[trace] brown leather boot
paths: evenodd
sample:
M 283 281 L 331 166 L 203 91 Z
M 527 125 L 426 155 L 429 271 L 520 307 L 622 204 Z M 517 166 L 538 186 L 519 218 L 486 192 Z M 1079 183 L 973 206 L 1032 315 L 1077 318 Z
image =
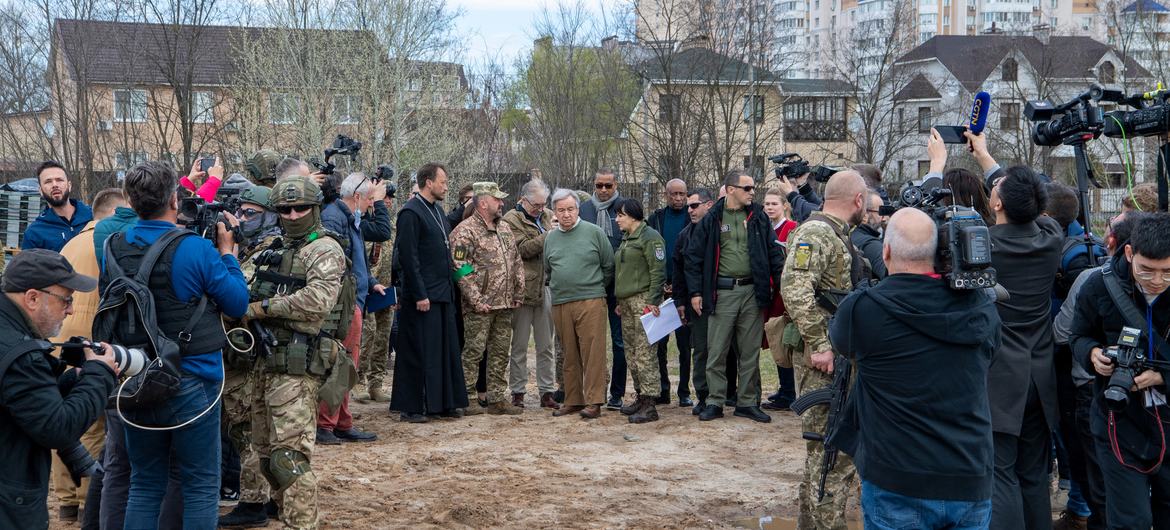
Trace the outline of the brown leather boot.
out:
M 511 402 L 512 406 L 522 408 L 524 407 L 524 399 L 525 393 L 513 393 Z
M 541 395 L 541 402 L 540 406 L 543 408 L 547 408 L 555 410 L 560 408 L 560 404 L 555 401 L 553 392 L 546 392 Z
M 579 413 L 582 418 L 587 419 L 595 419 L 601 416 L 601 405 L 593 404 L 585 407 Z
M 573 414 L 581 411 L 585 409 L 585 406 L 579 405 L 571 405 L 573 406 L 566 405 L 554 411 L 552 414 L 555 417 L 559 417 Z
M 629 416 L 629 422 L 635 424 L 646 423 L 659 420 L 659 416 L 656 410 L 655 406 L 657 398 L 651 397 L 639 397 L 638 402 L 642 405 L 633 415 Z

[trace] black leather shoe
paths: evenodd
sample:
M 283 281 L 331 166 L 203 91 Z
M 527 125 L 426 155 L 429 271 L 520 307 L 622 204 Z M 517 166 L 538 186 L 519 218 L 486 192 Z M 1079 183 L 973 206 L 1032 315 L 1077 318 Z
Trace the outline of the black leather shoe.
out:
M 782 405 L 777 402 L 770 401 L 766 401 L 760 405 L 763 410 L 776 411 L 785 411 L 790 410 L 789 405 Z
M 363 431 L 355 427 L 348 430 L 335 430 L 333 434 L 344 442 L 370 442 L 378 440 L 376 434 Z
M 671 400 L 669 392 L 662 392 L 655 402 L 656 405 L 663 405 L 670 404 Z
M 678 404 L 680 408 L 692 407 L 695 403 L 688 397 L 680 397 Z
M 623 405 L 622 401 L 620 397 L 611 397 L 604 407 L 610 410 L 618 410 L 620 411 Z
M 766 397 L 766 401 L 773 402 L 778 401 L 780 398 L 780 392 L 778 389 L 778 391 Z
M 734 416 L 747 418 L 757 422 L 766 423 L 771 422 L 771 417 L 763 412 L 758 406 L 752 406 L 748 407 L 735 407 Z
M 565 394 L 563 390 L 558 390 L 553 393 L 553 400 L 559 404 L 563 404 L 565 399 Z
M 724 417 L 722 407 L 715 405 L 707 405 L 699 415 L 699 421 L 708 421 Z
M 316 444 L 321 445 L 340 445 L 343 441 L 335 435 L 333 431 L 321 428 L 317 428 L 316 433 Z
M 692 409 L 692 415 L 700 415 L 705 408 L 706 405 L 704 401 L 700 401 L 695 403 Z
M 404 422 L 413 423 L 426 423 L 430 420 L 428 417 L 422 414 L 401 413 L 400 417 L 400 421 Z

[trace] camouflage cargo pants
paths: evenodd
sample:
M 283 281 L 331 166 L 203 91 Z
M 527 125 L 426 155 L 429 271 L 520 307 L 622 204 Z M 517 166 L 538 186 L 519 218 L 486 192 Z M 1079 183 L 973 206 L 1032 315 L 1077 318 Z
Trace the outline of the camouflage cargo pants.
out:
M 252 392 L 255 386 L 256 372 L 251 370 L 245 371 L 229 367 L 225 371 L 224 389 L 222 398 L 223 406 L 223 424 L 240 458 L 240 502 L 263 503 L 269 500 L 269 484 L 260 472 L 259 459 L 252 441 Z
M 470 402 L 478 398 L 475 383 L 478 378 L 478 366 L 486 351 L 487 359 L 487 403 L 504 402 L 507 398 L 507 371 L 511 345 L 513 309 L 501 309 L 482 313 L 468 311 L 464 313 L 464 346 L 462 354 L 462 363 Z
M 818 442 L 808 441 L 804 478 L 798 490 L 800 512 L 797 527 L 803 530 L 843 530 L 847 528 L 845 514 L 848 497 L 856 492 L 857 473 L 850 457 L 842 452 L 838 454 L 836 465 L 826 478 L 824 499 L 817 502 L 818 486 L 824 452 L 823 445 Z M 797 389 L 801 394 L 829 386 L 832 382 L 832 375 L 813 368 L 809 363 L 809 351 L 795 353 L 792 358 L 797 382 Z M 827 424 L 827 407 L 817 406 L 807 411 L 801 416 L 803 432 L 823 433 Z
M 635 384 L 635 388 L 640 389 L 640 396 L 656 398 L 660 396 L 659 376 L 657 350 L 649 344 L 641 323 L 640 318 L 647 303 L 646 293 L 639 293 L 634 295 L 617 300 L 620 313 L 626 360 Z
M 253 443 L 259 460 L 270 479 L 273 466 L 294 470 L 297 477 L 282 488 L 272 487 L 272 497 L 280 508 L 279 520 L 291 529 L 316 529 L 318 524 L 317 480 L 309 465 L 315 443 L 319 382 L 315 377 L 272 373 L 264 369 L 258 369 L 252 403 Z
M 386 309 L 371 315 L 367 315 L 363 320 L 363 324 L 361 350 L 358 383 L 366 385 L 367 389 L 371 390 L 382 387 L 387 369 L 389 354 L 389 341 L 394 313 L 392 309 Z

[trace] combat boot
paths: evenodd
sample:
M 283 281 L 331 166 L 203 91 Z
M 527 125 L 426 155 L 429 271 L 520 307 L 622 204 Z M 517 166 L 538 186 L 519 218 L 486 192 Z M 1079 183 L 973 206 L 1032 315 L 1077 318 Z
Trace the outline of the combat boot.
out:
M 265 505 L 261 503 L 240 502 L 231 512 L 219 517 L 218 524 L 218 528 L 255 528 L 267 526 L 269 519 Z
M 639 397 L 638 401 L 642 404 L 638 411 L 629 417 L 629 422 L 636 424 L 646 423 L 660 420 L 655 406 L 656 398 L 648 397 Z
M 380 403 L 387 403 L 391 401 L 390 397 L 380 386 L 370 388 L 369 394 L 370 398 L 375 402 Z
M 487 409 L 476 400 L 470 403 L 468 407 L 464 411 L 464 416 L 468 416 L 479 415 L 486 413 Z
M 499 415 L 518 415 L 523 413 L 523 409 L 502 401 L 498 401 L 489 405 L 485 410 L 488 414 Z
M 634 400 L 627 404 L 622 405 L 619 410 L 622 415 L 630 416 L 638 412 L 642 407 L 642 401 L 640 395 L 636 395 Z
M 361 403 L 368 403 L 371 398 L 371 393 L 366 388 L 364 384 L 358 383 L 351 391 L 351 399 Z

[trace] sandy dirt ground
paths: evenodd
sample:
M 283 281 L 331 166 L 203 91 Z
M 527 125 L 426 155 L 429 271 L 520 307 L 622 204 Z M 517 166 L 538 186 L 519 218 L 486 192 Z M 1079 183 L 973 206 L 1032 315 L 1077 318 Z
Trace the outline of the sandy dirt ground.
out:
M 690 410 L 673 404 L 659 407 L 661 421 L 633 426 L 617 411 L 605 411 L 600 419 L 587 421 L 577 416 L 553 418 L 548 410 L 538 408 L 536 388 L 530 389 L 524 414 L 517 416 L 479 416 L 420 424 L 402 423 L 381 404 L 354 404 L 358 426 L 380 436 L 375 443 L 317 447 L 312 464 L 318 476 L 322 529 L 442 528 L 708 528 L 757 527 L 760 516 L 789 521 L 797 516 L 796 498 L 805 452 L 798 418 L 790 412 L 772 413 L 773 423 L 763 424 L 732 416 L 728 407 L 725 419 L 700 423 Z M 75 528 L 56 521 L 57 503 L 50 498 L 51 529 Z M 775 375 L 763 382 L 766 393 L 775 389 Z M 854 505 L 849 516 L 856 522 L 859 513 Z M 788 528 L 785 523 L 768 528 Z

